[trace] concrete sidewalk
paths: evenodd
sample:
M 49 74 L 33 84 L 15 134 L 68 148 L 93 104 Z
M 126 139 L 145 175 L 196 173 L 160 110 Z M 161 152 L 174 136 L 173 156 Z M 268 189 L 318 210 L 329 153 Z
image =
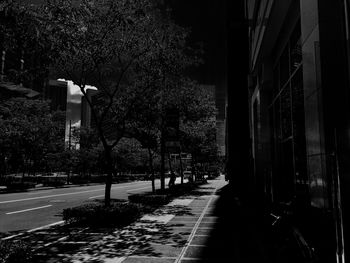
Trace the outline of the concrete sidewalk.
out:
M 76 233 L 72 233 L 44 252 L 41 262 L 105 262 L 110 263 L 114 262 L 133 263 L 162 263 L 225 262 L 265 262 L 264 250 L 259 242 L 258 231 L 253 227 L 255 219 L 244 211 L 240 211 L 227 184 L 221 176 L 216 180 L 212 180 L 207 184 L 201 186 L 190 194 L 176 199 L 169 204 L 160 208 L 151 214 L 146 215 L 132 225 L 110 232 L 87 232 L 83 230 Z

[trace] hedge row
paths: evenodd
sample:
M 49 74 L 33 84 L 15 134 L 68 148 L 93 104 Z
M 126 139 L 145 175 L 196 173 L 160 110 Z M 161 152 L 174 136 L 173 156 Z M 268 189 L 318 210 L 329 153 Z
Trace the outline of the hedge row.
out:
M 154 193 L 133 194 L 128 197 L 129 201 L 112 200 L 110 206 L 106 207 L 103 202 L 98 201 L 63 210 L 63 219 L 68 223 L 74 223 L 97 227 L 122 226 L 129 224 L 138 218 L 145 212 L 149 212 L 160 206 L 164 205 L 170 202 L 173 198 L 190 192 L 198 186 L 198 183 L 187 183 L 182 185 L 176 185 L 171 188 L 161 191 L 159 190 Z
M 140 216 L 142 208 L 138 205 L 127 202 L 112 201 L 110 206 L 106 207 L 102 202 L 98 202 L 86 204 L 71 208 L 65 209 L 63 211 L 63 219 L 68 223 L 78 223 L 87 225 L 92 226 L 121 226 L 126 225 L 132 222 Z

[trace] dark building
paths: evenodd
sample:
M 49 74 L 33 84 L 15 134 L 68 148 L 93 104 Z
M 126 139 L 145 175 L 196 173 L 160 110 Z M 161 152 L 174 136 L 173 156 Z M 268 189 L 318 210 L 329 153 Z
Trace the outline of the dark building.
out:
M 350 185 L 350 116 L 349 61 L 349 0 L 323 1 L 312 0 L 308 1 L 278 1 L 268 0 L 262 1 L 246 0 L 246 11 L 249 39 L 249 94 L 251 154 L 253 172 L 249 182 L 265 205 L 276 203 L 294 204 L 296 215 L 302 211 L 302 218 L 298 223 L 310 243 L 320 256 L 322 262 L 344 262 L 350 258 L 350 202 L 350 195 L 347 190 Z
M 85 96 L 82 96 L 81 99 L 81 126 L 84 127 L 88 128 L 92 127 L 93 123 L 91 111 L 91 109 L 89 105 Z M 86 91 L 86 95 L 88 96 L 89 100 L 94 102 L 95 104 L 95 101 L 93 97 L 97 94 L 98 90 L 88 89 Z
M 47 85 L 45 86 L 44 91 L 44 99 L 50 100 L 50 105 L 52 110 L 57 110 L 66 111 L 67 109 L 67 98 L 68 86 L 66 81 L 50 80 L 49 80 Z

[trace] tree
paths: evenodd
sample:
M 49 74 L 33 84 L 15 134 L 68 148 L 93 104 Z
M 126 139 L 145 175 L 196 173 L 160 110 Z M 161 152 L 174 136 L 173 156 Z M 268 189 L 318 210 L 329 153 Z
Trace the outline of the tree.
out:
M 187 61 L 186 56 L 183 52 L 185 45 L 186 32 L 181 28 L 177 26 L 159 10 L 153 1 L 143 0 L 130 1 L 126 0 L 81 0 L 77 5 L 75 0 L 51 0 L 43 7 L 41 15 L 42 30 L 49 33 L 53 40 L 53 49 L 60 49 L 60 57 L 54 66 L 57 70 L 57 76 L 72 80 L 80 89 L 85 96 L 91 109 L 95 127 L 104 149 L 107 168 L 107 172 L 105 196 L 105 205 L 109 205 L 113 170 L 112 150 L 124 136 L 132 136 L 136 120 L 148 98 L 159 97 L 162 89 L 171 87 L 167 83 L 171 74 L 175 79 Z M 99 90 L 94 100 L 86 96 L 86 85 L 93 85 Z
M 63 151 L 64 145 L 64 124 L 65 119 L 62 112 L 50 112 L 48 101 L 36 100 L 29 100 L 22 98 L 15 98 L 3 102 L 0 106 L 0 147 L 2 150 L 2 162 L 4 166 L 8 166 L 8 171 L 16 172 L 20 170 L 24 173 L 31 170 L 33 174 L 39 169 L 43 168 L 44 164 L 43 162 L 48 154 L 55 153 Z
M 216 110 L 213 91 L 206 86 L 199 85 L 193 82 L 188 82 L 188 88 L 183 90 L 183 102 L 181 107 L 182 117 L 180 128 L 181 140 L 183 149 L 191 153 L 193 160 L 199 159 L 204 160 L 215 159 L 217 154 L 216 135 Z
M 48 75 L 50 63 L 58 56 L 59 50 L 55 49 L 52 45 L 51 37 L 48 31 L 40 30 L 40 20 L 35 8 L 29 3 L 25 3 L 25 1 L 7 0 L 0 3 L 0 48 L 1 54 L 5 59 L 5 68 L 3 68 L 6 78 L 2 77 L 1 81 L 10 81 L 18 84 L 21 83 L 25 86 L 37 90 L 41 90 Z

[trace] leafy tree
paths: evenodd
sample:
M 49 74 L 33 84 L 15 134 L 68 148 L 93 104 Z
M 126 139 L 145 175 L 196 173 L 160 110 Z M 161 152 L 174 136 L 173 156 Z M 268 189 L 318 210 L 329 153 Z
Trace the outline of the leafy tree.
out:
M 143 106 L 143 110 L 138 121 L 138 131 L 144 136 L 139 136 L 145 146 L 150 145 L 149 148 L 161 155 L 165 156 L 166 150 L 164 146 L 164 130 L 166 129 L 167 109 L 176 109 L 179 116 L 179 140 L 181 144 L 182 151 L 192 153 L 194 160 L 214 159 L 217 153 L 216 144 L 216 129 L 215 116 L 216 112 L 215 103 L 213 95 L 206 87 L 199 85 L 195 82 L 181 76 L 181 79 L 171 82 L 177 89 L 170 89 L 161 94 L 161 99 L 157 100 L 155 99 L 150 102 L 147 107 Z M 161 159 L 161 168 L 165 166 L 165 158 Z M 157 143 L 150 143 L 147 141 L 155 142 Z M 168 79 L 169 83 L 172 81 Z
M 205 160 L 210 160 L 215 161 L 217 157 L 216 130 L 216 119 L 215 117 L 216 111 L 213 90 L 208 89 L 208 87 L 199 85 L 193 82 L 190 82 L 188 88 L 183 90 L 184 94 L 183 93 L 182 115 L 181 113 L 182 118 L 180 128 L 182 148 L 186 151 L 191 153 L 193 161 L 198 161 L 202 162 Z
M 48 75 L 50 63 L 58 56 L 59 50 L 55 49 L 52 45 L 51 37 L 48 31 L 40 30 L 41 22 L 34 6 L 24 1 L 8 0 L 0 2 L 0 51 L 5 57 L 5 73 L 6 77 L 5 81 L 10 81 L 16 83 L 23 83 L 24 86 L 38 90 L 41 90 Z
M 134 173 L 144 173 L 146 169 L 147 165 L 147 154 L 145 150 L 137 140 L 128 138 L 123 138 L 115 149 L 117 159 L 118 171 L 130 171 Z
M 22 170 L 23 173 L 31 169 L 33 173 L 44 166 L 43 161 L 48 154 L 62 151 L 64 146 L 63 142 L 64 134 L 64 116 L 62 112 L 50 112 L 48 101 L 36 100 L 29 100 L 22 98 L 15 98 L 3 102 L 0 106 L 0 147 L 2 150 L 2 164 L 9 166 L 7 171 L 17 171 Z
M 54 40 L 53 49 L 60 49 L 60 57 L 54 66 L 57 70 L 57 76 L 72 80 L 86 97 L 91 110 L 96 130 L 104 149 L 107 168 L 107 173 L 105 197 L 105 204 L 110 205 L 110 191 L 114 169 L 112 157 L 112 150 L 124 136 L 130 137 L 135 129 L 135 123 L 145 103 L 151 98 L 161 99 L 162 89 L 177 88 L 170 85 L 170 74 L 174 80 L 189 61 L 184 53 L 187 32 L 177 26 L 159 10 L 153 1 L 143 0 L 130 1 L 126 0 L 83 0 L 78 2 L 71 0 L 51 0 L 43 7 L 41 15 L 42 30 L 48 33 Z M 98 89 L 98 93 L 93 100 L 86 96 L 86 85 L 93 85 Z

